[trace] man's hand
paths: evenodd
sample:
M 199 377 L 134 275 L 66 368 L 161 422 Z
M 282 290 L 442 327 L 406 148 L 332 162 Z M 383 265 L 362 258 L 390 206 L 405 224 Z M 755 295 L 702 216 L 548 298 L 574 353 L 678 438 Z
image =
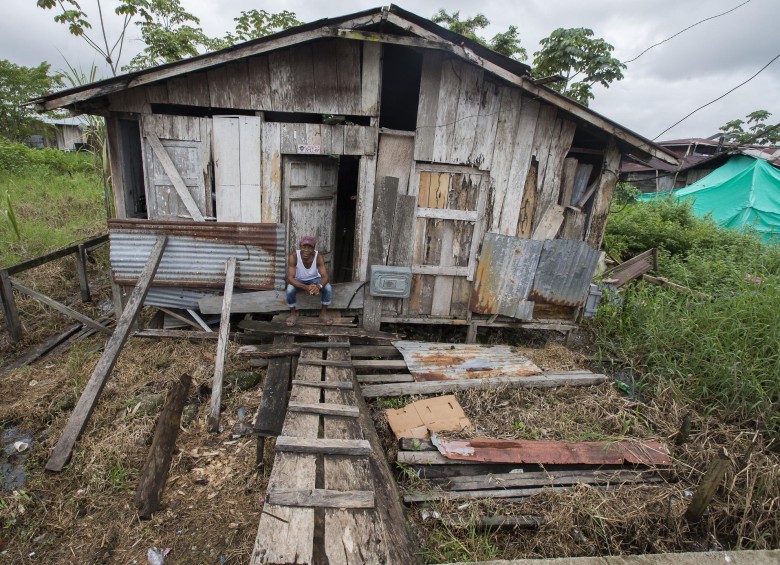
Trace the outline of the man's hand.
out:
M 315 284 L 308 284 L 306 288 L 310 295 L 319 295 L 320 291 L 319 285 Z

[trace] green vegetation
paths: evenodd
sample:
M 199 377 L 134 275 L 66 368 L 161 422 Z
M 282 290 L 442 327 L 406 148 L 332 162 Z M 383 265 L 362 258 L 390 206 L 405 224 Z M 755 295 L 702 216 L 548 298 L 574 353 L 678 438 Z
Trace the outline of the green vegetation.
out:
M 3 59 L 0 63 L 0 136 L 16 141 L 22 141 L 31 134 L 42 134 L 48 136 L 53 135 L 53 129 L 41 121 L 33 108 L 23 105 L 32 99 L 50 92 L 63 84 L 60 76 L 49 74 L 50 65 L 44 62 L 36 67 L 25 67 Z
M 52 149 L 37 150 L 0 138 L 0 267 L 8 265 L 49 252 L 105 231 L 105 211 L 101 179 L 90 153 L 66 153 Z
M 702 412 L 718 411 L 726 421 L 751 421 L 774 434 L 780 434 L 780 414 L 777 409 L 780 398 L 780 326 L 777 322 L 777 313 L 780 309 L 780 246 L 766 246 L 753 234 L 719 228 L 711 221 L 695 217 L 690 206 L 669 200 L 643 204 L 629 204 L 611 215 L 604 244 L 612 255 L 627 258 L 654 246 L 660 249 L 659 274 L 698 292 L 692 295 L 666 288 L 642 284 L 626 290 L 622 306 L 604 305 L 592 325 L 598 343 L 606 356 L 624 359 L 650 383 L 669 385 L 680 395 L 694 402 Z
M 748 143 L 756 145 L 777 145 L 780 141 L 780 129 L 777 125 L 773 125 L 766 123 L 772 114 L 765 110 L 756 110 L 746 115 L 746 121 L 741 119 L 735 119 L 728 122 L 718 129 L 724 133 L 724 138 L 726 142 L 735 143 Z

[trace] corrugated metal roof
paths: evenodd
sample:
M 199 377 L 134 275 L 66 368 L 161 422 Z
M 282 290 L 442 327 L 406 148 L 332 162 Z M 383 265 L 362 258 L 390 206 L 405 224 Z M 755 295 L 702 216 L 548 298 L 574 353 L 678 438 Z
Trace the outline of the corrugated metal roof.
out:
M 259 290 L 281 289 L 284 285 L 286 261 L 285 228 L 280 224 L 254 224 L 152 221 L 144 220 L 110 220 L 109 225 L 111 247 L 110 256 L 114 281 L 124 284 L 134 284 L 138 279 L 158 235 L 166 233 L 169 237 L 153 286 L 204 287 L 224 288 L 226 260 L 230 257 L 238 257 L 235 286 Z
M 520 319 L 532 319 L 533 305 L 527 302 L 530 293 L 544 243 L 543 241 L 531 240 L 491 233 L 487 233 L 484 238 L 474 289 L 470 305 L 471 312 L 482 314 L 499 314 Z
M 544 244 L 529 299 L 535 301 L 541 301 L 563 306 L 583 306 L 597 265 L 600 253 L 579 240 L 547 240 Z
M 400 341 L 392 343 L 403 355 L 408 368 L 416 381 L 455 380 L 469 378 L 481 378 L 501 376 L 508 377 L 523 377 L 540 374 L 542 370 L 528 359 L 518 354 L 511 347 L 503 345 L 448 344 L 425 342 Z

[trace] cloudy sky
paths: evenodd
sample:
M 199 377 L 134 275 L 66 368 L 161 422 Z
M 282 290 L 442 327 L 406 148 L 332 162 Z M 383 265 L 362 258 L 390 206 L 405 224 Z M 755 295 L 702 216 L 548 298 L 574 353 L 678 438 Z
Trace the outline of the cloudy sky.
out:
M 628 66 L 623 80 L 606 89 L 598 87 L 591 108 L 651 139 L 696 108 L 706 104 L 754 75 L 780 52 L 780 37 L 775 30 L 780 17 L 780 0 L 578 0 L 482 0 L 478 2 L 459 0 L 407 0 L 400 7 L 429 18 L 441 7 L 470 17 L 478 8 L 492 23 L 483 36 L 488 37 L 515 24 L 530 55 L 538 49 L 538 42 L 555 28 L 588 27 L 615 47 L 615 56 L 624 61 L 634 58 L 645 49 L 706 18 L 737 8 L 733 12 L 700 24 L 653 49 Z M 68 34 L 66 27 L 53 22 L 54 12 L 37 9 L 34 0 L 5 0 L 6 9 L 0 23 L 0 57 L 28 66 L 48 60 L 56 70 L 65 66 L 64 59 L 88 69 L 93 62 L 100 63 L 83 41 Z M 720 125 L 760 108 L 772 112 L 771 123 L 780 123 L 780 58 L 748 83 L 662 135 L 661 139 L 715 135 Z M 381 5 L 370 0 L 279 0 L 265 4 L 250 0 L 180 0 L 185 8 L 199 18 L 206 34 L 219 37 L 233 27 L 232 19 L 242 11 L 254 8 L 272 11 L 291 10 L 304 22 L 351 13 Z M 137 30 L 132 30 L 122 61 L 126 64 L 141 47 Z M 96 0 L 79 0 L 85 12 L 97 19 Z M 110 0 L 103 0 L 104 8 L 116 4 Z M 116 17 L 109 29 L 116 32 Z

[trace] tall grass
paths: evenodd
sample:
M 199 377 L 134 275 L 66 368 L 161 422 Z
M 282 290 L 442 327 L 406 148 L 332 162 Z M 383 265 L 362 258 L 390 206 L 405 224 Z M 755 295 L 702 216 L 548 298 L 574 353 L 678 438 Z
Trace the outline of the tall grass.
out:
M 89 153 L 67 153 L 52 149 L 38 150 L 0 139 L 0 204 L 0 267 L 43 254 L 106 230 L 101 175 Z
M 605 354 L 626 360 L 647 379 L 670 382 L 679 394 L 696 402 L 703 411 L 717 410 L 726 420 L 754 420 L 760 427 L 780 436 L 780 317 L 780 247 L 766 246 L 753 234 L 722 229 L 709 220 L 695 217 L 689 206 L 667 201 L 645 204 L 632 204 L 610 216 L 605 243 L 611 254 L 627 257 L 651 247 L 661 249 L 660 274 L 700 292 L 696 298 L 670 289 L 642 284 L 626 290 L 622 306 L 604 305 L 592 325 L 597 343 Z

